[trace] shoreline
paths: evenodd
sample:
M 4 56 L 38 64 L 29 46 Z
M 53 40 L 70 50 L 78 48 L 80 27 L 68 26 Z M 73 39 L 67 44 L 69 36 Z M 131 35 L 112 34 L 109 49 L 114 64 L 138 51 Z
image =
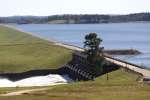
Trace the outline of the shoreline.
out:
M 40 36 L 33 34 L 35 33 L 25 31 L 21 29 L 11 25 L 7 24 L 0 24 L 0 26 L 1 26 L 13 29 L 14 30 L 22 32 L 37 38 L 45 40 L 51 42 L 57 42 L 54 40 L 43 38 Z
M 83 48 L 76 46 L 68 44 L 63 43 L 53 39 L 49 39 L 42 37 L 38 35 L 33 34 L 35 33 L 25 31 L 21 29 L 11 25 L 7 24 L 0 24 L 2 26 L 6 27 L 19 31 L 30 35 L 37 38 L 48 41 L 49 42 L 51 42 L 55 45 L 63 47 L 74 51 L 75 50 L 83 52 L 85 50 Z M 104 53 L 111 55 L 134 55 L 143 54 L 139 51 L 134 49 L 112 49 L 108 50 L 104 50 Z
M 67 49 L 80 51 L 84 51 L 84 49 L 79 47 L 67 44 L 59 42 L 59 41 L 52 39 L 47 39 L 38 35 L 33 34 L 35 33 L 29 32 L 23 31 L 23 30 L 15 27 L 11 25 L 5 24 L 0 24 L 0 26 L 2 26 L 10 28 L 14 30 L 22 32 L 30 35 L 37 38 L 48 41 L 48 42 L 52 42 L 54 45 L 63 47 Z

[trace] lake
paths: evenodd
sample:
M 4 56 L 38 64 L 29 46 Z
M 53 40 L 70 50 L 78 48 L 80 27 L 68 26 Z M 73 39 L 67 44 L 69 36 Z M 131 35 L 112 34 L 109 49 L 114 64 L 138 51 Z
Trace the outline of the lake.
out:
M 92 32 L 94 32 L 98 34 L 98 36 L 102 38 L 103 42 L 102 41 L 102 46 L 106 49 L 136 49 L 142 52 L 142 54 L 134 56 L 129 56 L 131 55 L 125 56 L 116 56 L 120 59 L 122 59 L 130 62 L 136 64 L 148 67 L 150 68 L 150 23 L 142 23 L 138 22 L 140 23 L 118 23 L 98 24 L 28 24 L 14 25 L 18 28 L 24 31 L 28 32 L 32 32 L 35 36 L 39 36 L 45 39 L 50 39 L 65 43 L 78 46 L 83 47 L 84 36 L 89 33 Z

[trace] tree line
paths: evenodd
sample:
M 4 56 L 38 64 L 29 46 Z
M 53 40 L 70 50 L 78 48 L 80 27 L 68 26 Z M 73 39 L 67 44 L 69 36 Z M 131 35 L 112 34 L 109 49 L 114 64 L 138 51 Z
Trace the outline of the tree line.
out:
M 54 25 L 57 21 L 57 23 L 66 24 L 83 24 L 100 23 L 112 23 L 127 22 L 144 21 L 150 21 L 150 13 L 134 13 L 136 14 L 120 15 L 103 15 L 95 14 L 73 15 L 69 14 L 61 15 L 45 16 L 44 17 L 38 16 L 20 16 L 4 17 L 0 17 L 0 23 L 14 23 L 21 24 L 38 23 L 54 23 Z

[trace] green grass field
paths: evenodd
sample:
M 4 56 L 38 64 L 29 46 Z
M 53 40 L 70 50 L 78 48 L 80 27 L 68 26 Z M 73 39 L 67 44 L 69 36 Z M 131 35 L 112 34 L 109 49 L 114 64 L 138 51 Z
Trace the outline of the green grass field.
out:
M 1 26 L 0 27 L 0 72 L 19 72 L 36 69 L 46 69 L 50 68 L 50 69 L 59 67 L 66 63 L 67 61 L 71 59 L 71 51 L 68 50 L 61 47 L 56 46 L 52 45 L 53 44 L 49 42 L 32 36 L 12 29 Z
M 55 86 L 47 87 L 51 89 L 48 90 L 37 92 L 30 93 L 18 96 L 8 97 L 1 97 L 0 95 L 0 100 L 54 100 L 150 100 L 150 84 L 140 83 L 135 80 L 139 77 L 138 75 L 126 72 L 122 69 L 109 73 L 109 80 L 106 80 L 106 75 L 97 78 L 95 81 L 79 82 L 71 84 Z M 57 68 L 62 65 L 66 62 L 71 58 L 71 51 L 68 50 L 60 47 L 54 46 L 49 42 L 33 37 L 30 35 L 25 34 L 5 27 L 0 26 L 0 45 L 8 44 L 21 43 L 25 43 L 25 45 L 11 46 L 0 46 L 0 71 L 3 72 L 13 72 L 24 71 L 33 69 L 48 68 Z M 25 89 L 30 89 L 28 88 L 0 88 L 0 94 L 3 93 L 7 92 L 20 90 Z

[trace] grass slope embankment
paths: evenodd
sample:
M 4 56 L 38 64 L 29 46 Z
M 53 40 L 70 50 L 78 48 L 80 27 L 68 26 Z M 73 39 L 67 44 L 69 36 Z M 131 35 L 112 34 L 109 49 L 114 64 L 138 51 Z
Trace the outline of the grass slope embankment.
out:
M 57 68 L 61 66 L 67 62 L 71 57 L 71 51 L 61 47 L 52 45 L 52 43 L 48 41 L 44 40 L 41 39 L 28 34 L 26 34 L 23 32 L 17 31 L 17 30 L 2 26 L 1 24 L 0 27 L 0 72 L 21 72 L 36 69 L 48 69 Z

